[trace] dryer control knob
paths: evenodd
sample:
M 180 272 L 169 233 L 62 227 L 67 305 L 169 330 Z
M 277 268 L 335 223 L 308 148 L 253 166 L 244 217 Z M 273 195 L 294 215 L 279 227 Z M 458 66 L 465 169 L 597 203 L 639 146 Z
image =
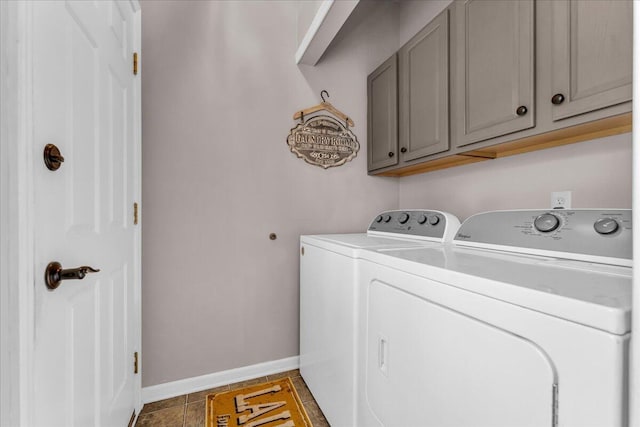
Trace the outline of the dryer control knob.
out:
M 391 220 L 391 216 L 387 214 L 386 216 L 385 214 L 383 218 L 384 222 L 389 222 Z
M 418 219 L 418 223 L 421 224 L 421 225 L 426 223 L 427 222 L 427 218 L 426 215 L 423 214 L 422 213 Z
M 382 214 L 381 216 L 380 214 L 376 219 L 375 221 L 379 223 L 382 222 L 383 218 Z
M 398 221 L 400 224 L 404 224 L 410 219 L 409 214 L 405 213 L 402 213 L 399 218 Z
M 535 229 L 541 232 L 550 232 L 555 230 L 559 227 L 560 223 L 559 218 L 555 215 L 548 213 L 540 215 L 535 219 L 534 224 Z
M 440 219 L 438 216 L 434 215 L 429 217 L 429 224 L 431 224 L 433 226 L 437 225 L 440 221 Z
M 618 230 L 619 225 L 615 219 L 609 218 L 602 218 L 597 220 L 594 224 L 594 228 L 596 232 L 600 234 L 605 235 L 611 234 Z

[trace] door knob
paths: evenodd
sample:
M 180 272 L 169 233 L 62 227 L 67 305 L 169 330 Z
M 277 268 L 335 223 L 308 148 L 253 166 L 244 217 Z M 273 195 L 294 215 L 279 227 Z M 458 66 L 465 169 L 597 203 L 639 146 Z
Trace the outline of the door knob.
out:
M 46 144 L 43 155 L 44 155 L 44 160 L 45 164 L 49 170 L 54 171 L 60 168 L 63 161 L 64 163 L 64 158 L 61 154 L 57 146 L 53 144 Z
M 61 281 L 73 279 L 82 280 L 87 274 L 101 271 L 88 266 L 83 266 L 70 269 L 63 269 L 59 262 L 54 261 L 49 263 L 45 271 L 45 282 L 48 288 L 52 290 L 56 289 L 60 285 Z
M 528 110 L 526 106 L 519 106 L 516 111 L 516 114 L 519 116 L 524 116 L 527 112 Z

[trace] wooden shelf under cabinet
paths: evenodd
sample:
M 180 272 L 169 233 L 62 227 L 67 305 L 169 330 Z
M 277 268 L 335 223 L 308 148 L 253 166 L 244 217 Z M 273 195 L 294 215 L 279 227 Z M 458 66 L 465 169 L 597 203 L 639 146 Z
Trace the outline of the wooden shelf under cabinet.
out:
M 632 113 L 627 113 L 578 125 L 494 145 L 477 150 L 455 153 L 448 156 L 380 173 L 372 172 L 373 175 L 383 176 L 400 177 L 429 172 L 472 163 L 550 148 L 630 132 L 632 128 Z

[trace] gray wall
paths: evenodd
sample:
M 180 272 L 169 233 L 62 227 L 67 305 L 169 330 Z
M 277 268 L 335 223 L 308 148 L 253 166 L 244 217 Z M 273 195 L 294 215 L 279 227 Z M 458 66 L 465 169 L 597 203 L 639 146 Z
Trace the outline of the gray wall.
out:
M 366 74 L 396 50 L 396 7 L 389 2 L 370 6 L 368 21 L 354 25 L 317 67 L 297 67 L 294 62 L 297 39 L 297 2 L 265 2 L 143 1 L 142 5 L 143 187 L 143 282 L 142 287 L 143 387 L 292 356 L 298 355 L 298 239 L 301 234 L 361 231 L 377 212 L 398 206 L 398 180 L 366 175 Z M 321 89 L 329 90 L 331 102 L 355 120 L 354 131 L 363 147 L 354 161 L 328 170 L 307 164 L 290 152 L 285 140 L 295 111 L 318 103 Z M 272 231 L 279 236 L 274 242 L 268 239 Z
M 361 2 L 316 68 L 293 64 L 299 35 L 296 2 L 268 2 L 142 1 L 143 31 L 142 78 L 143 102 L 143 387 L 282 358 L 298 355 L 298 238 L 300 234 L 362 231 L 371 217 L 381 210 L 402 207 L 419 207 L 449 210 L 463 219 L 478 211 L 549 206 L 549 191 L 573 190 L 574 207 L 631 207 L 631 139 L 629 134 L 399 179 L 368 177 L 366 172 L 366 76 L 446 6 L 448 1 Z M 357 159 L 341 167 L 325 170 L 305 163 L 290 153 L 285 141 L 295 111 L 318 103 L 321 89 L 329 90 L 331 102 L 355 119 L 355 132 L 362 146 Z M 267 238 L 271 231 L 279 236 L 274 242 Z
M 550 208 L 550 192 L 555 191 L 572 190 L 572 208 L 631 208 L 632 182 L 631 133 L 619 135 L 536 152 L 518 155 L 400 179 L 400 207 L 427 207 L 449 211 L 463 220 L 475 213 L 492 210 L 509 209 Z

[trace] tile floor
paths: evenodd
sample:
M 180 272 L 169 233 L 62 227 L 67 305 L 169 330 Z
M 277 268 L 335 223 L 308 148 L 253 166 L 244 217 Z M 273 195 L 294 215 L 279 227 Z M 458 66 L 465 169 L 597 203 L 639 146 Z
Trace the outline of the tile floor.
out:
M 219 387 L 151 403 L 145 404 L 136 423 L 136 427 L 145 427 L 149 426 L 160 427 L 205 427 L 205 399 L 208 394 L 232 390 L 288 376 L 290 377 L 314 427 L 329 427 L 328 423 L 303 380 L 298 370 L 293 370 Z

